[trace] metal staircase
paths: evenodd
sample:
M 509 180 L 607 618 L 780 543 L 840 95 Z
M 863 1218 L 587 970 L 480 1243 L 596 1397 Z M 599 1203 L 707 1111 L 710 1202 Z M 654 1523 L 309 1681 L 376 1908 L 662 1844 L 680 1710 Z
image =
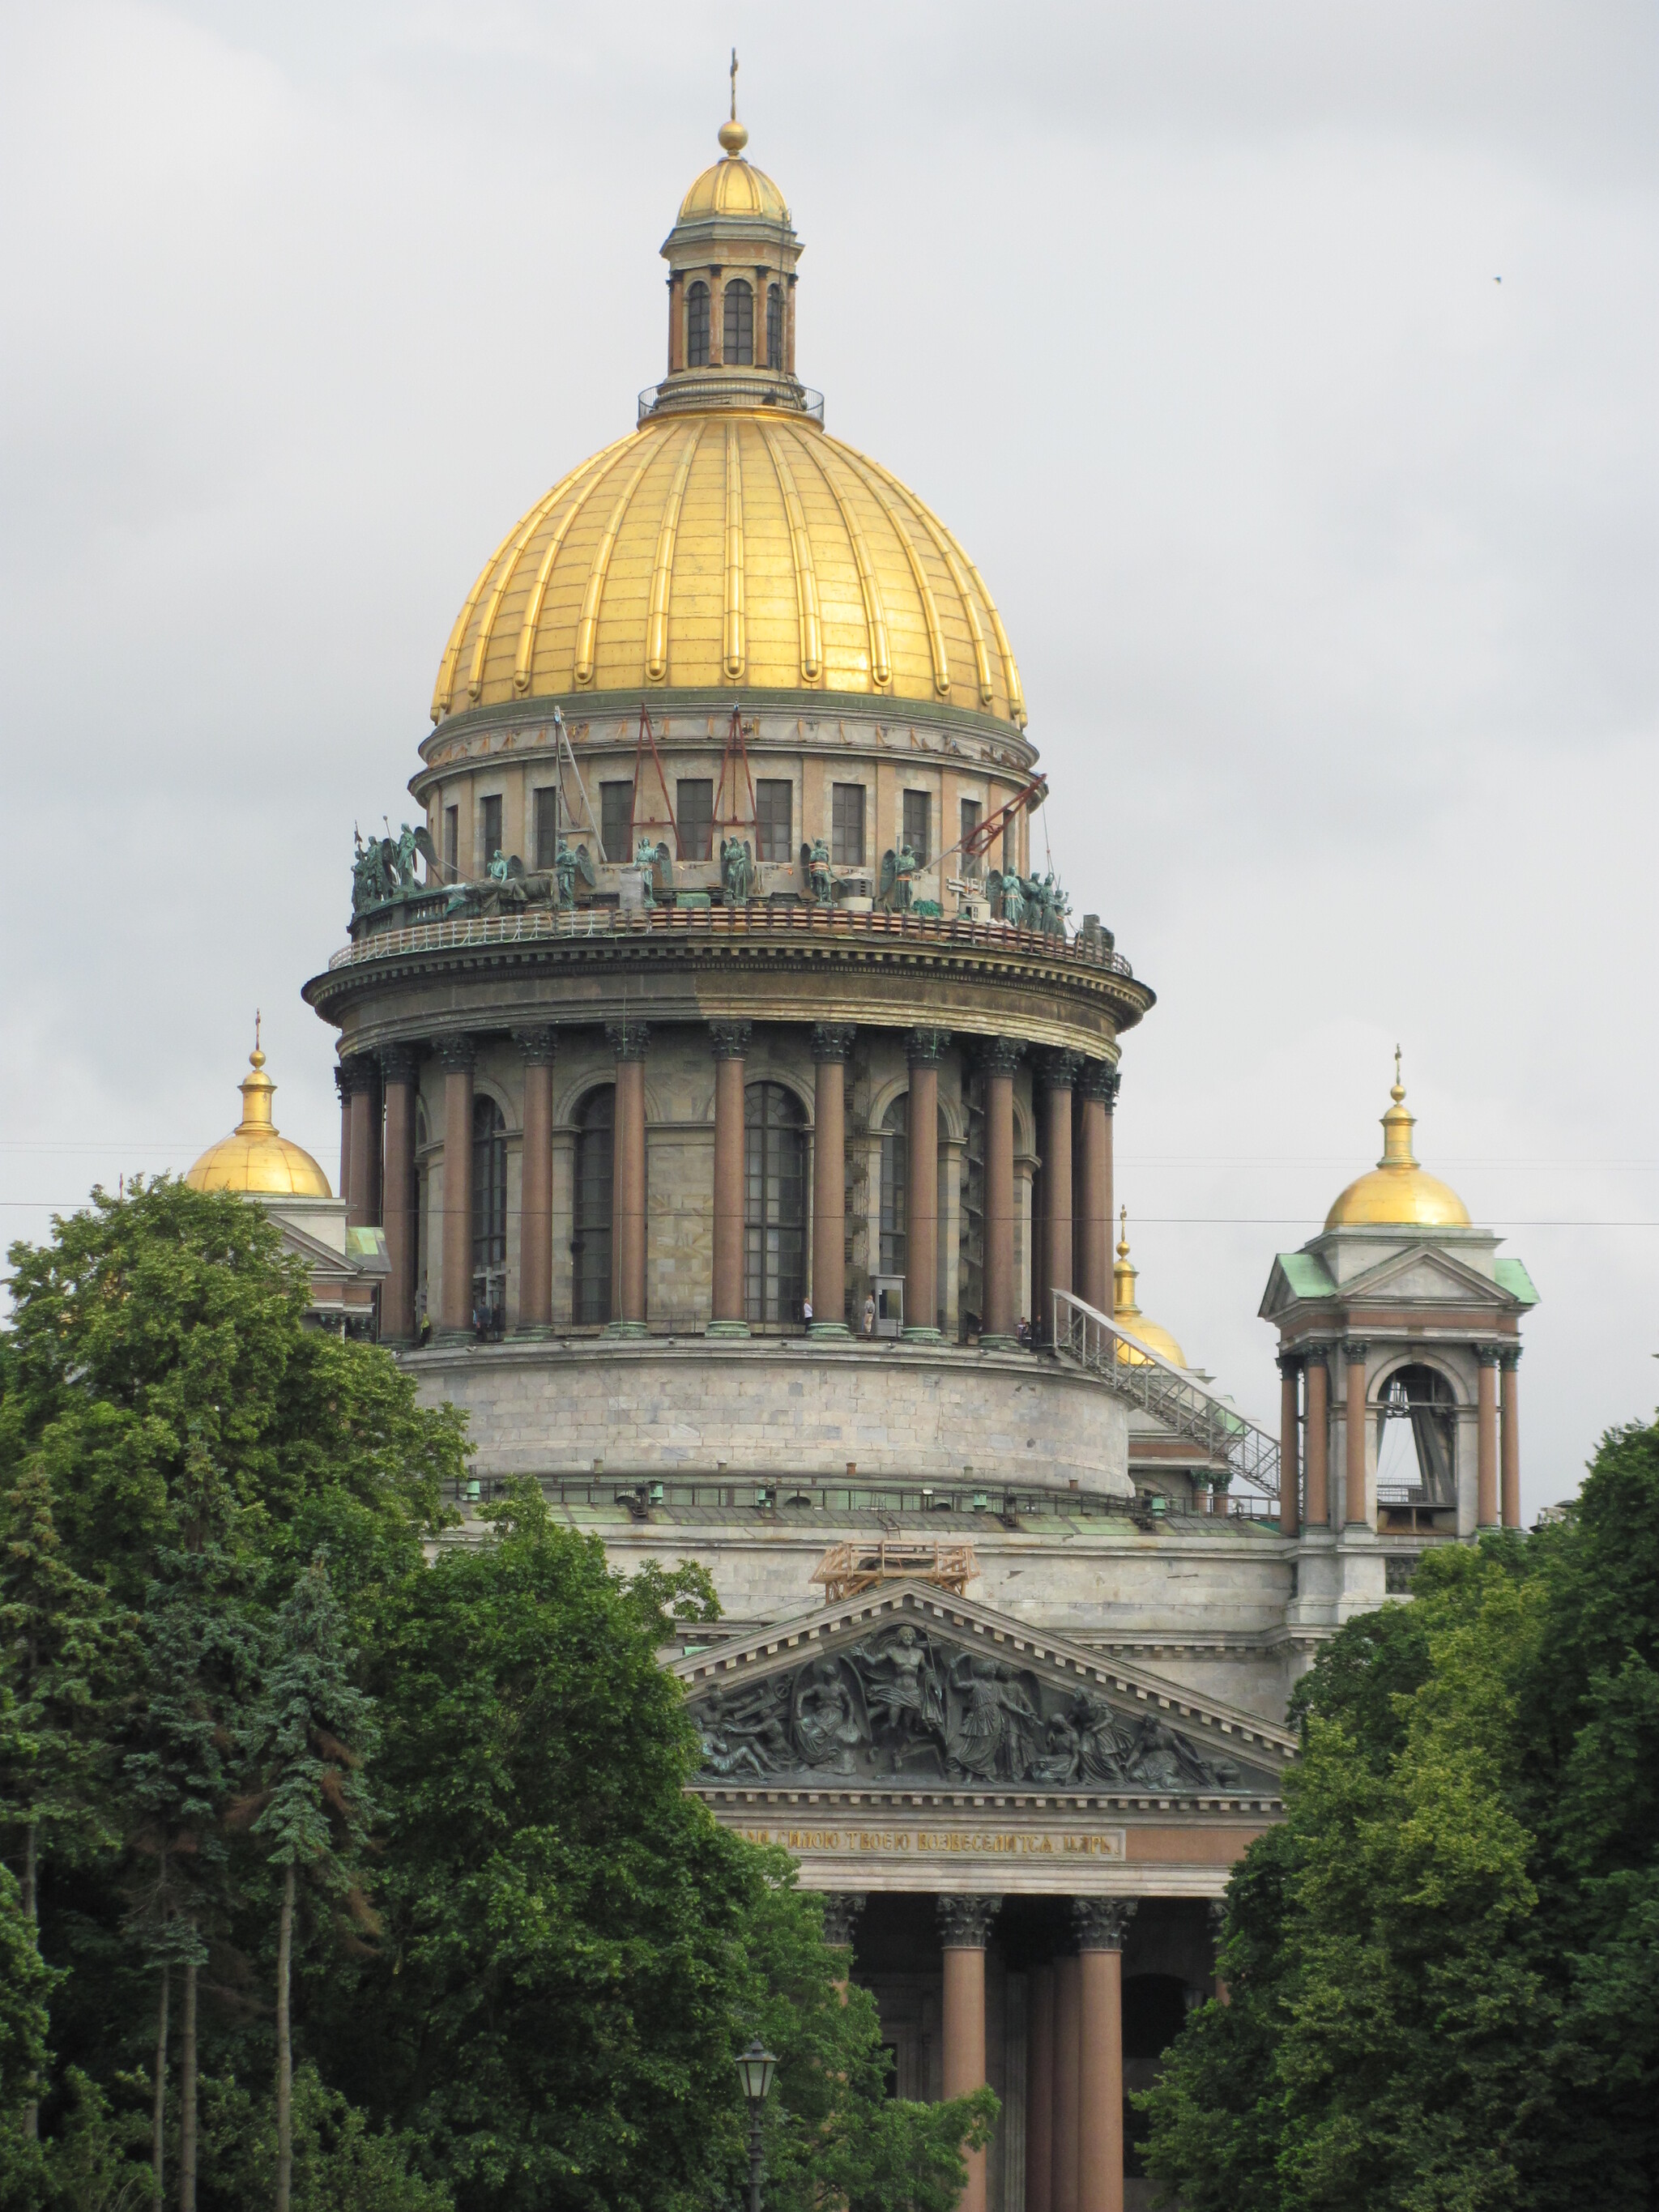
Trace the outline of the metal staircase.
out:
M 1279 1441 L 1197 1384 L 1149 1346 L 1073 1295 L 1054 1290 L 1053 1345 L 1056 1352 L 1158 1420 L 1170 1431 L 1204 1449 L 1215 1469 L 1249 1483 L 1275 1500 L 1279 1492 L 1280 1449 Z

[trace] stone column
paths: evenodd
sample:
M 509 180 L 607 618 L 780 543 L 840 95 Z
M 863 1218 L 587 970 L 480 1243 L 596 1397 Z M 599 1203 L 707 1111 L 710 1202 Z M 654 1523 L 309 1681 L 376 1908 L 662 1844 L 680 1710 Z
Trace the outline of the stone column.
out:
M 811 1035 L 815 1072 L 811 1299 L 814 1315 L 810 1334 L 821 1338 L 847 1338 L 850 1333 L 845 1318 L 846 1174 L 845 1149 L 845 1073 L 855 1033 L 852 1027 L 816 1024 Z
M 459 1034 L 438 1038 L 435 1051 L 445 1077 L 445 1118 L 440 1326 L 445 1335 L 464 1334 L 471 1329 L 472 1309 L 472 1124 L 475 1053 L 471 1037 Z
M 520 1264 L 519 1334 L 544 1334 L 550 1328 L 552 1310 L 552 1073 L 557 1042 L 553 1029 L 543 1026 L 514 1032 L 514 1037 L 524 1062 L 524 1091 Z
M 1504 1528 L 1518 1529 L 1522 1527 L 1518 1416 L 1518 1366 L 1521 1347 L 1504 1347 L 1501 1353 L 1501 1516 Z
M 1345 1414 L 1345 1522 L 1350 1527 L 1366 1525 L 1366 1419 L 1365 1386 L 1367 1346 L 1362 1341 L 1349 1341 L 1345 1347 L 1346 1370 Z
M 341 1148 L 337 1196 L 346 1203 L 349 1219 L 351 1150 L 351 1103 L 353 1076 L 346 1062 L 341 1060 L 335 1065 L 334 1079 L 341 1111 Z
M 1495 1528 L 1500 1525 L 1498 1475 L 1498 1347 L 1492 1346 L 1477 1346 L 1478 1377 L 1477 1481 L 1477 1524 L 1480 1528 Z
M 1074 1899 L 1073 1909 L 1079 1947 L 1080 1987 L 1079 2212 L 1122 2212 L 1124 2198 L 1123 2070 L 1121 2006 L 1121 1953 L 1127 1926 L 1136 1909 L 1133 1899 Z
M 1052 2212 L 1055 1978 L 1054 1966 L 1046 1964 L 1033 1970 L 1029 1977 L 1025 2212 Z
M 948 2101 L 986 2085 L 985 1951 L 989 1929 L 1002 1900 L 995 1896 L 941 1896 L 936 1900 L 943 1944 L 943 2097 Z M 962 2212 L 986 2212 L 986 2154 L 982 2149 L 969 2155 L 967 2183 L 959 2203 Z
M 612 1215 L 613 1318 L 605 1329 L 609 1335 L 637 1336 L 646 1334 L 646 1130 L 644 1063 L 649 1039 L 648 1024 L 627 1022 L 606 1025 L 606 1038 L 616 1057 Z
M 352 1054 L 344 1063 L 350 1097 L 349 1226 L 361 1228 L 376 1225 L 380 1218 L 381 1168 L 380 1074 L 378 1066 L 372 1054 Z
M 826 1946 L 845 1954 L 838 1972 L 837 1985 L 844 2003 L 850 1975 L 857 1922 L 867 1902 L 865 1893 L 823 1893 L 823 1931 Z
M 949 1031 L 921 1029 L 910 1031 L 906 1040 L 908 1066 L 908 1189 L 904 1335 L 907 1340 L 936 1343 L 940 1338 L 938 1320 L 938 1068 L 951 1036 Z
M 1075 1195 L 1079 1231 L 1076 1247 L 1081 1265 L 1076 1291 L 1086 1304 L 1109 1317 L 1112 1311 L 1109 1227 L 1111 1202 L 1111 1113 L 1109 1100 L 1118 1079 L 1108 1062 L 1086 1061 L 1080 1074 L 1079 1187 Z
M 1041 1316 L 1045 1340 L 1053 1334 L 1053 1291 L 1073 1291 L 1073 1247 L 1072 1129 L 1073 1087 L 1081 1060 L 1078 1054 L 1058 1052 L 1046 1055 L 1042 1148 L 1045 1222 L 1043 1244 L 1047 1281 L 1042 1285 Z
M 1055 2012 L 1053 2121 L 1052 2212 L 1079 2212 L 1081 1996 L 1081 1966 L 1078 1955 L 1064 1955 L 1055 1961 Z
M 410 1046 L 393 1045 L 383 1051 L 381 1066 L 385 1091 L 385 1151 L 383 1206 L 389 1272 L 382 1291 L 381 1335 L 388 1342 L 406 1342 L 415 1336 L 416 1265 L 418 1245 L 414 1188 L 416 1109 L 419 1054 Z
M 1010 1349 L 1018 1346 L 1018 1290 L 1015 1261 L 1015 1238 L 1018 1206 L 1014 1170 L 1013 1085 L 1022 1047 L 1014 1039 L 998 1037 L 987 1041 L 982 1059 L 986 1092 L 985 1139 L 984 1297 L 981 1346 Z
M 744 1272 L 745 1072 L 752 1026 L 748 1021 L 718 1021 L 708 1024 L 715 1068 L 712 1315 L 706 1334 L 720 1337 L 747 1337 Z
M 1305 1526 L 1310 1528 L 1328 1525 L 1331 1510 L 1328 1475 L 1329 1425 L 1328 1396 L 1329 1374 L 1327 1347 L 1313 1346 L 1304 1355 L 1307 1385 L 1305 1432 L 1306 1478 L 1307 1483 Z
M 1294 1537 L 1299 1530 L 1298 1377 L 1300 1363 L 1293 1357 L 1281 1356 L 1278 1362 L 1281 1380 L 1281 1455 L 1279 1509 L 1280 1534 Z

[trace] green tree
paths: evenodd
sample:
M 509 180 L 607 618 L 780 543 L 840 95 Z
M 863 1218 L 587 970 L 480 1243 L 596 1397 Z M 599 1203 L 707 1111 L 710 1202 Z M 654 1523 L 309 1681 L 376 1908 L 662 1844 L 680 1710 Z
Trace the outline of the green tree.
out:
M 48 2000 L 55 1977 L 40 1959 L 33 1926 L 23 1910 L 17 1882 L 8 1869 L 0 1865 L 0 2205 L 8 2212 L 29 2212 L 45 2202 L 45 2171 L 40 2147 L 24 2128 L 24 2112 L 47 2062 Z
M 301 1875 L 363 1924 L 373 1924 L 360 1887 L 362 1849 L 374 1812 L 360 1771 L 372 1737 L 371 1702 L 350 1679 L 356 1654 L 348 1644 L 345 1622 L 320 1552 L 295 1584 L 276 1620 L 270 1665 L 247 1742 L 261 1787 L 247 1809 L 258 1812 L 252 1824 L 281 1879 L 276 1964 L 276 2212 L 289 2212 L 293 2171 L 291 1974 L 297 1883 Z

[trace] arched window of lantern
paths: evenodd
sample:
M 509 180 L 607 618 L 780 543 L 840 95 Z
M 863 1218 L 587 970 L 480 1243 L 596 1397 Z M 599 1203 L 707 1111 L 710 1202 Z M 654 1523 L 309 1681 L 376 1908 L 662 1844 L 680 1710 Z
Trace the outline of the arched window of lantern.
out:
M 1456 1504 L 1456 1396 L 1449 1380 L 1426 1364 L 1410 1361 L 1388 1375 L 1376 1403 L 1377 1492 L 1380 1503 L 1449 1506 Z
M 767 368 L 780 371 L 784 368 L 783 313 L 783 298 L 781 285 L 774 283 L 769 286 L 767 293 L 766 325 Z
M 880 1229 L 880 1273 L 884 1275 L 903 1275 L 907 1267 L 908 1164 L 908 1093 L 901 1093 L 890 1103 L 881 1127 Z
M 685 296 L 685 359 L 687 367 L 704 367 L 709 365 L 710 298 L 708 284 L 698 279 L 689 285 Z
M 612 1212 L 615 1103 L 614 1086 L 606 1085 L 591 1091 L 577 1109 L 576 1170 L 573 1229 L 574 1320 L 578 1326 L 601 1326 L 611 1319 Z
M 804 1108 L 792 1091 L 777 1083 L 762 1082 L 746 1085 L 744 1096 L 744 1158 L 745 1315 L 750 1322 L 787 1324 L 801 1321 L 805 1285 L 806 1145 Z
M 472 1123 L 472 1239 L 475 1302 L 495 1320 L 504 1311 L 507 1233 L 507 1152 L 505 1121 L 500 1105 L 485 1095 L 474 1099 Z
M 724 287 L 724 362 L 726 366 L 753 365 L 754 357 L 754 303 L 752 289 L 745 280 L 732 279 Z

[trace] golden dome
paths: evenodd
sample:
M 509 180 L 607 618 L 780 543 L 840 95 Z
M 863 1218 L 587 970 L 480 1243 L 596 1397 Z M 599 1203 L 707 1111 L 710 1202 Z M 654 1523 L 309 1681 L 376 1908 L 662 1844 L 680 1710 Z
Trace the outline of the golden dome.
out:
M 1121 1238 L 1116 1249 L 1118 1257 L 1113 1271 L 1114 1317 L 1130 1334 L 1175 1366 L 1184 1369 L 1188 1365 L 1182 1348 L 1167 1330 L 1142 1316 L 1136 1302 L 1137 1270 L 1129 1261 L 1126 1207 L 1121 1210 Z M 1115 1356 L 1121 1364 L 1149 1364 L 1143 1356 L 1127 1345 L 1120 1344 Z
M 321 1167 L 300 1146 L 281 1137 L 271 1120 L 271 1097 L 276 1085 L 263 1073 L 266 1058 L 257 1044 L 250 1058 L 251 1073 L 240 1085 L 244 1103 L 242 1118 L 234 1131 L 204 1152 L 188 1172 L 185 1181 L 198 1191 L 228 1190 L 247 1194 L 331 1198 L 331 1186 Z
M 787 226 L 790 221 L 789 210 L 778 186 L 769 176 L 740 157 L 740 149 L 747 143 L 747 130 L 735 120 L 722 126 L 719 138 L 727 150 L 726 156 L 703 171 L 694 182 L 681 204 L 678 220 L 683 222 L 704 216 L 756 216 Z
M 1326 1218 L 1326 1230 L 1362 1225 L 1469 1227 L 1471 1218 L 1458 1194 L 1420 1167 L 1413 1154 L 1411 1133 L 1415 1121 L 1404 1107 L 1405 1091 L 1400 1080 L 1400 1051 L 1396 1048 L 1395 1081 L 1391 1090 L 1391 1108 L 1382 1116 L 1385 1152 L 1375 1169 L 1352 1182 L 1336 1200 Z
M 999 613 L 980 575 L 949 529 L 890 472 L 798 414 L 714 405 L 655 416 L 568 474 L 509 532 L 483 570 L 459 614 L 437 677 L 432 716 L 543 695 L 676 688 L 813 690 L 924 701 L 994 714 L 1023 728 L 1026 717 L 1018 671 Z

